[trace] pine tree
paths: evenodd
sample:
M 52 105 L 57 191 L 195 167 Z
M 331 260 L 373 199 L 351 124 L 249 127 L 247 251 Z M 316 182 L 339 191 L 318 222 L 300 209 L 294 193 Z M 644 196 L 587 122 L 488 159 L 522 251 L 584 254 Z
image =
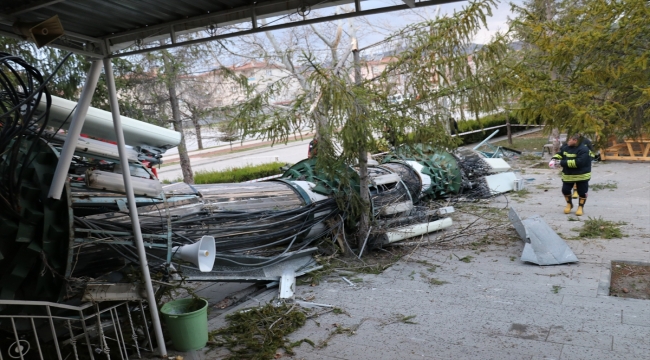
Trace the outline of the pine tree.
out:
M 472 47 L 471 39 L 482 26 L 494 3 L 487 0 L 471 3 L 455 15 L 408 26 L 385 40 L 406 44 L 380 76 L 355 82 L 355 66 L 333 67 L 318 61 L 316 56 L 305 53 L 302 65 L 308 73 L 306 91 L 300 94 L 290 107 L 283 109 L 273 108 L 268 102 L 269 92 L 260 93 L 234 108 L 227 116 L 232 120 L 231 125 L 242 129 L 245 135 L 253 134 L 276 141 L 287 141 L 296 125 L 306 121 L 320 134 L 316 167 L 320 177 L 330 180 L 338 186 L 339 204 L 354 219 L 369 218 L 369 204 L 362 200 L 361 192 L 369 190 L 359 185 L 359 179 L 345 171 L 352 164 L 358 164 L 362 168 L 365 152 L 376 147 L 387 127 L 403 147 L 425 144 L 435 149 L 444 150 L 455 148 L 458 140 L 451 137 L 446 129 L 450 109 L 463 108 L 477 117 L 480 112 L 497 110 L 509 92 L 501 61 L 509 51 L 504 36 L 498 36 L 489 44 L 479 47 Z M 403 79 L 406 96 L 403 102 L 388 101 L 395 92 L 395 81 L 398 77 Z M 268 91 L 278 91 L 273 86 Z M 366 237 L 364 232 L 357 239 Z
M 519 64 L 513 68 L 512 86 L 520 92 L 519 105 L 519 114 L 529 119 L 541 118 L 546 125 L 570 132 L 578 131 L 599 136 L 601 146 L 610 136 L 632 137 L 650 133 L 650 71 L 648 67 L 650 28 L 650 8 L 644 0 L 591 0 L 583 2 L 564 1 L 556 4 L 556 14 L 550 19 L 539 15 L 539 5 L 535 2 L 513 8 L 518 14 L 512 25 L 515 36 L 525 44 L 521 52 Z

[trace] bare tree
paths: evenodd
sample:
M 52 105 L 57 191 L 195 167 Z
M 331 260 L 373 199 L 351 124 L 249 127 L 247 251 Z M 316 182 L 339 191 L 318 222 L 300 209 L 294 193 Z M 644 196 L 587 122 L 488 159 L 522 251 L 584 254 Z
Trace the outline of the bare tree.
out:
M 328 185 L 339 196 L 339 203 L 357 224 L 359 242 L 365 238 L 365 225 L 369 218 L 369 206 L 363 195 L 369 188 L 361 184 L 367 151 L 376 143 L 375 134 L 380 134 L 389 127 L 404 146 L 428 152 L 456 147 L 458 139 L 452 138 L 445 128 L 448 122 L 448 113 L 440 110 L 445 107 L 466 108 L 468 112 L 475 114 L 495 110 L 502 104 L 508 90 L 501 61 L 508 51 L 505 36 L 496 36 L 492 42 L 481 47 L 471 47 L 471 39 L 481 27 L 494 4 L 492 0 L 484 0 L 471 3 L 451 16 L 408 26 L 389 37 L 386 42 L 405 44 L 384 69 L 360 79 L 363 66 L 361 59 L 355 62 L 347 61 L 348 55 L 339 56 L 336 65 L 332 60 L 341 52 L 347 53 L 355 49 L 353 41 L 337 40 L 337 32 L 330 38 L 320 35 L 330 44 L 341 44 L 339 48 L 324 56 L 311 47 L 302 51 L 292 46 L 280 47 L 280 41 L 274 41 L 273 33 L 267 36 L 276 54 L 281 56 L 285 69 L 296 72 L 303 90 L 286 110 L 269 112 L 268 93 L 258 93 L 236 107 L 230 116 L 234 124 L 245 132 L 276 140 L 287 140 L 289 125 L 306 118 L 319 132 L 317 166 L 319 177 L 328 179 Z M 403 89 L 411 95 L 400 102 L 391 102 L 390 98 L 397 78 L 404 78 Z M 349 166 L 356 163 L 362 169 L 358 175 L 348 172 Z M 348 31 L 354 36 L 354 23 Z
M 183 84 L 183 78 L 191 74 L 198 68 L 204 65 L 202 61 L 204 55 L 209 53 L 207 49 L 212 45 L 209 44 L 182 47 L 171 50 L 164 50 L 148 53 L 141 58 L 141 71 L 134 75 L 139 79 L 135 97 L 139 99 L 145 110 L 145 114 L 150 122 L 158 123 L 165 126 L 171 124 L 174 130 L 181 133 L 181 142 L 178 147 L 179 158 L 183 176 L 183 181 L 189 184 L 194 184 L 194 178 L 187 147 L 183 123 L 184 118 L 183 109 L 192 109 L 197 111 L 195 118 L 199 119 L 204 107 L 203 96 L 194 102 L 194 93 L 186 90 Z
M 205 76 L 193 76 L 195 77 L 183 78 L 181 81 L 184 96 L 180 100 L 182 104 L 181 111 L 185 119 L 189 119 L 193 126 L 199 150 L 204 149 L 202 130 L 202 126 L 211 124 L 207 122 L 213 120 L 214 114 L 218 107 L 214 105 L 213 99 L 216 95 L 217 89 L 206 81 Z

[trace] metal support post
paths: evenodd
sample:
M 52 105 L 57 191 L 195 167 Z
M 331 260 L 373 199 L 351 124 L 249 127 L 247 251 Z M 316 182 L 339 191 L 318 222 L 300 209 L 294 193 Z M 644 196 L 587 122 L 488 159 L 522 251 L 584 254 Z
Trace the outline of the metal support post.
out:
M 119 155 L 128 203 L 129 211 L 132 223 L 134 239 L 137 250 L 141 268 L 143 281 L 146 289 L 149 306 L 153 327 L 161 357 L 166 358 L 167 353 L 158 312 L 154 293 L 150 275 L 143 240 L 130 174 L 129 164 L 125 146 L 125 142 L 122 127 L 111 60 L 110 58 L 104 58 L 104 64 L 111 110 L 117 141 Z
M 80 96 L 77 107 L 73 115 L 65 142 L 63 146 L 48 194 L 48 198 L 59 200 L 62 195 L 64 185 L 67 177 L 70 164 L 75 151 L 76 145 L 88 111 L 89 106 L 98 81 L 102 66 L 101 60 L 93 60 Z

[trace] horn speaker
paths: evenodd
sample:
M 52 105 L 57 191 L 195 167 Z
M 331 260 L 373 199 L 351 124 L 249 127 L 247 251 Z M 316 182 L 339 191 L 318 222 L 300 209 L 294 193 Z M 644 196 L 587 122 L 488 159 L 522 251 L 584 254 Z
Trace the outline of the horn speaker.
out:
M 203 236 L 200 241 L 190 245 L 179 246 L 171 248 L 174 256 L 183 260 L 191 263 L 198 267 L 201 272 L 208 272 L 212 270 L 215 260 L 215 241 L 213 236 Z
M 36 43 L 37 47 L 40 48 L 52 42 L 64 34 L 64 29 L 57 15 L 56 15 L 42 22 L 34 23 L 29 23 L 17 21 L 13 25 L 14 31 L 18 34 L 25 36 L 28 39 Z

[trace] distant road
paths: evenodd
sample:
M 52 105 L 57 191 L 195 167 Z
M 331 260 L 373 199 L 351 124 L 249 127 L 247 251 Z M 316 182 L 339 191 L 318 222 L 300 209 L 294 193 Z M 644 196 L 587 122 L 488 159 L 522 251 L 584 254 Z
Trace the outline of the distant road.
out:
M 257 149 L 245 150 L 223 155 L 201 156 L 190 155 L 190 160 L 193 172 L 202 171 L 218 171 L 246 165 L 254 165 L 276 161 L 288 163 L 297 163 L 307 157 L 308 145 L 311 140 L 311 138 L 300 141 L 292 142 L 286 145 L 282 144 L 278 144 Z M 165 166 L 158 170 L 159 179 L 172 181 L 182 177 L 182 172 L 178 163 L 173 165 Z

